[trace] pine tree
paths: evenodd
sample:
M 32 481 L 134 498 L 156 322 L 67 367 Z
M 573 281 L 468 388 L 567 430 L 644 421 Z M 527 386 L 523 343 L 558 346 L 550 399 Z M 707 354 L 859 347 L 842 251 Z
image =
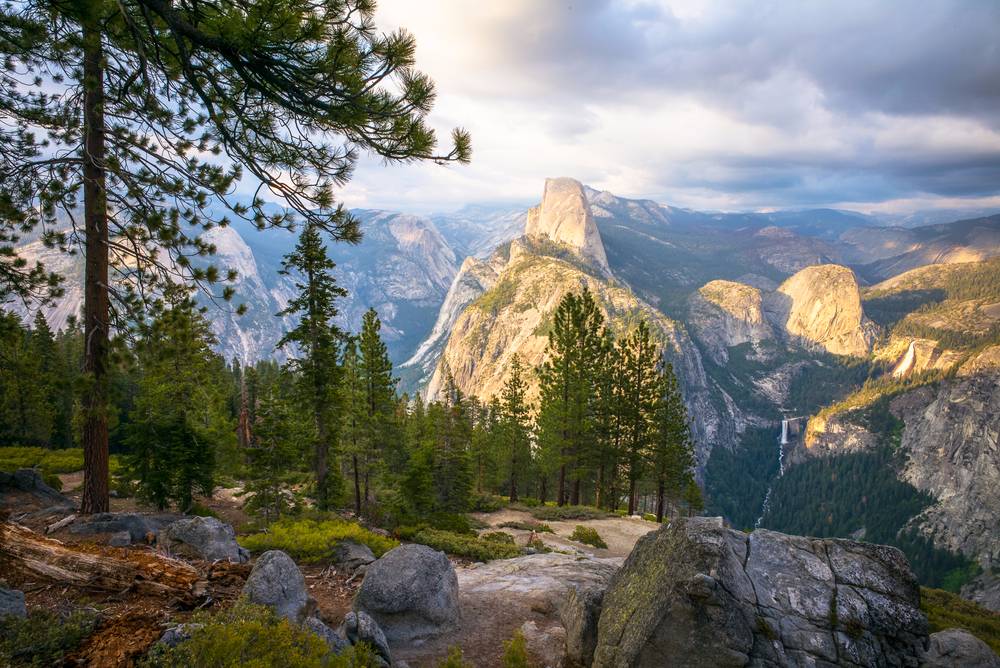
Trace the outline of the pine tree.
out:
M 620 478 L 619 471 L 622 461 L 623 433 L 621 427 L 622 398 L 624 393 L 623 370 L 619 351 L 610 333 L 606 331 L 602 348 L 602 354 L 595 389 L 595 425 L 597 446 L 595 496 L 595 506 L 616 511 L 620 496 Z
M 518 487 L 525 473 L 530 457 L 530 408 L 526 401 L 527 385 L 520 359 L 516 354 L 511 365 L 509 375 L 504 385 L 501 395 L 501 425 L 507 459 L 507 467 L 509 474 L 509 495 L 511 503 L 517 502 L 519 496 Z
M 23 327 L 15 314 L 0 313 L 0 394 L 0 438 L 13 445 L 48 445 L 52 433 L 53 411 L 48 401 L 47 380 L 42 364 L 33 345 L 33 333 Z
M 658 522 L 663 520 L 666 498 L 678 500 L 689 491 L 689 485 L 693 480 L 692 472 L 695 464 L 693 453 L 693 443 L 686 409 L 677 379 L 670 363 L 663 360 L 658 371 L 658 397 L 655 408 L 655 423 L 650 463 L 655 477 L 657 498 L 656 513 Z
M 437 508 L 443 512 L 460 513 L 468 511 L 473 482 L 470 454 L 472 435 L 472 421 L 468 403 L 455 383 L 450 371 L 446 378 L 444 393 L 445 401 L 432 403 L 428 408 L 428 418 L 434 438 L 433 463 L 434 479 L 437 492 Z
M 245 488 L 248 498 L 245 507 L 250 511 L 261 515 L 266 522 L 274 520 L 293 509 L 295 503 L 285 486 L 285 476 L 299 464 L 302 452 L 298 444 L 300 438 L 310 431 L 298 415 L 280 395 L 278 385 L 272 383 L 260 388 L 256 406 L 253 427 L 254 438 L 246 452 L 248 467 Z
M 309 412 L 314 427 L 313 464 L 317 487 L 317 506 L 326 510 L 341 497 L 343 486 L 337 453 L 330 450 L 336 443 L 336 419 L 341 369 L 338 362 L 340 346 L 344 333 L 333 323 L 338 313 L 335 301 L 348 293 L 336 284 L 332 271 L 336 266 L 328 257 L 318 226 L 306 222 L 295 250 L 284 257 L 281 273 L 295 276 L 298 293 L 278 316 L 298 316 L 298 325 L 285 334 L 277 344 L 278 348 L 295 345 L 300 356 L 290 358 L 286 367 L 295 374 L 304 405 Z
M 396 382 L 392 375 L 392 366 L 387 349 L 380 335 L 381 323 L 375 310 L 370 308 L 364 315 L 358 343 L 359 356 L 357 370 L 358 378 L 363 394 L 363 448 L 361 459 L 363 470 L 364 502 L 370 504 L 373 479 L 385 449 L 391 446 L 388 442 L 389 427 L 394 415 L 395 392 Z
M 18 67 L 0 72 L 0 107 L 7 121 L 0 133 L 0 294 L 51 295 L 59 281 L 42 267 L 29 267 L 14 249 L 19 236 L 41 226 L 45 243 L 67 250 L 79 245 L 84 257 L 84 371 L 89 377 L 82 408 L 85 472 L 81 511 L 90 513 L 108 510 L 108 383 L 111 330 L 168 282 L 210 285 L 236 276 L 190 258 L 211 255 L 214 248 L 200 233 L 235 216 L 261 227 L 289 227 L 297 216 L 325 230 L 338 240 L 358 238 L 357 222 L 333 201 L 333 188 L 348 181 L 360 150 L 369 151 L 390 162 L 426 159 L 468 161 L 470 140 L 463 130 L 453 132 L 454 148 L 444 155 L 435 155 L 436 137 L 425 120 L 435 96 L 432 81 L 414 69 L 414 41 L 405 31 L 380 35 L 373 25 L 374 3 L 367 0 L 340 0 L 324 4 L 287 0 L 268 3 L 172 2 L 165 0 L 86 0 L 64 3 L 28 0 L 0 8 L 0 54 Z M 245 177 L 282 200 L 282 213 L 269 215 L 260 196 L 245 204 L 236 200 L 234 185 Z M 81 207 L 83 233 L 79 239 L 62 231 L 60 216 L 75 216 Z M 38 128 L 45 128 L 45 143 L 33 138 Z M 343 146 L 328 139 L 331 135 L 344 138 Z M 233 296 L 229 285 L 220 296 Z
M 136 355 L 141 372 L 135 404 L 130 413 L 128 442 L 131 447 L 130 466 L 139 481 L 139 493 L 163 509 L 173 500 L 183 512 L 191 509 L 194 493 L 212 494 L 217 451 L 234 438 L 234 427 L 226 409 L 227 390 L 224 379 L 224 361 L 210 350 L 214 340 L 208 323 L 186 291 L 170 292 L 151 322 L 140 324 Z
M 367 451 L 367 404 L 365 398 L 365 387 L 361 374 L 361 362 L 355 337 L 349 337 L 345 344 L 343 356 L 343 369 L 341 395 L 342 407 L 342 421 L 340 431 L 340 441 L 345 452 L 350 458 L 355 512 L 360 515 L 362 511 L 362 489 L 361 482 L 363 457 Z
M 644 463 L 652 444 L 654 433 L 654 413 L 661 388 L 657 367 L 660 355 L 644 319 L 640 321 L 619 343 L 619 359 L 622 370 L 620 400 L 620 429 L 623 436 L 623 448 L 627 471 L 629 500 L 628 511 L 630 515 L 635 514 L 637 487 L 644 473 Z

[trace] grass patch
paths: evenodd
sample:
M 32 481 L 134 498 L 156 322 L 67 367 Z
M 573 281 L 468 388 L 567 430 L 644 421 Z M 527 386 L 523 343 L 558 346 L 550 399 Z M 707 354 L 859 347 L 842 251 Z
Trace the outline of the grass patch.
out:
M 931 633 L 950 628 L 962 628 L 971 633 L 991 647 L 994 651 L 1000 654 L 1000 613 L 993 612 L 974 603 L 961 598 L 955 594 L 939 589 L 921 588 L 921 608 L 928 618 Z
M 607 550 L 608 546 L 606 543 L 595 529 L 581 525 L 577 525 L 569 538 L 574 541 L 593 546 L 593 547 Z
M 499 559 L 506 559 L 520 556 L 521 550 L 511 543 L 481 538 L 475 535 L 464 534 L 429 528 L 418 530 L 411 538 L 413 542 L 423 544 L 449 554 L 484 562 Z
M 146 668 L 187 668 L 193 666 L 212 668 L 234 668 L 245 665 L 256 666 L 281 666 L 289 668 L 374 668 L 378 663 L 371 649 L 362 643 L 335 656 L 323 640 L 313 633 L 292 624 L 267 607 L 241 601 L 231 608 L 215 614 L 199 613 L 191 621 L 205 625 L 193 632 L 190 639 L 171 648 L 156 644 L 140 665 Z
M 252 552 L 259 553 L 274 549 L 281 550 L 293 557 L 308 563 L 320 562 L 331 558 L 336 547 L 341 541 L 350 541 L 367 545 L 377 557 L 400 544 L 396 540 L 379 535 L 353 522 L 337 519 L 318 520 L 306 519 L 289 519 L 279 521 L 271 525 L 266 531 L 239 538 L 239 543 Z
M 576 506 L 568 505 L 566 506 L 545 506 L 529 509 L 531 514 L 536 520 L 549 521 L 588 520 L 611 518 L 611 513 L 589 506 Z
M 510 521 L 504 522 L 499 525 L 500 528 L 508 528 L 518 530 L 530 531 L 546 533 L 554 533 L 551 527 L 547 524 L 541 522 L 528 520 L 529 521 Z
M 27 468 L 39 468 L 45 476 L 71 473 L 83 470 L 83 448 L 48 449 L 39 447 L 8 446 L 10 447 L 0 447 L 0 471 L 9 472 Z M 112 475 L 121 469 L 121 463 L 118 455 L 111 455 L 109 459 L 109 467 Z
M 24 666 L 28 667 L 62 665 L 64 656 L 75 649 L 94 631 L 97 621 L 96 615 L 83 611 L 77 611 L 67 616 L 62 616 L 46 611 L 34 611 L 26 618 L 11 616 L 0 618 L 0 666 Z

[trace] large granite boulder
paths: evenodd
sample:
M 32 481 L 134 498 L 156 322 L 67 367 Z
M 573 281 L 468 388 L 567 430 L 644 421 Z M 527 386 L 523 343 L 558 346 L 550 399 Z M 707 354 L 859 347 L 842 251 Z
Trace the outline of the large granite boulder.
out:
M 27 613 L 24 594 L 18 590 L 13 590 L 0 587 L 0 619 L 9 616 L 26 617 Z
M 344 631 L 348 641 L 353 645 L 364 643 L 368 644 L 379 658 L 387 665 L 392 665 L 392 659 L 389 644 L 385 634 L 376 621 L 370 616 L 364 612 L 356 612 L 352 611 L 347 613 L 344 620 Z
M 137 543 L 147 542 L 150 537 L 156 537 L 162 528 L 177 520 L 179 515 L 168 513 L 150 514 L 115 512 L 107 512 L 79 517 L 69 528 L 70 533 L 79 535 L 114 534 L 128 533 L 132 542 Z
M 373 563 L 376 559 L 375 555 L 368 546 L 352 541 L 341 541 L 335 547 L 333 553 L 333 561 L 338 565 L 352 572 L 363 566 Z
M 844 540 L 812 539 L 759 530 L 749 534 L 726 528 L 720 518 L 695 518 L 676 521 L 642 538 L 604 594 L 593 667 L 676 666 L 918 666 L 927 636 L 927 622 L 919 607 L 919 587 L 901 552 L 893 548 Z
M 360 589 L 354 603 L 355 611 L 368 613 L 377 623 L 391 643 L 419 641 L 445 633 L 454 627 L 459 618 L 458 583 L 454 568 L 445 554 L 423 545 L 409 544 L 396 547 L 368 566 Z
M 189 558 L 210 561 L 224 560 L 236 563 L 243 563 L 249 559 L 249 553 L 237 543 L 233 527 L 213 517 L 194 516 L 185 518 L 172 523 L 161 530 L 158 536 L 157 543 L 173 554 Z
M 256 604 L 266 605 L 274 609 L 279 615 L 297 623 L 304 621 L 309 611 L 309 600 L 303 575 L 293 560 L 284 551 L 272 550 L 261 555 L 255 563 L 242 591 L 249 601 Z
M 932 634 L 929 639 L 929 647 L 922 663 L 922 668 L 1000 668 L 1000 657 L 984 642 L 963 629 L 948 629 Z
M 336 654 L 340 654 L 350 646 L 349 642 L 340 634 L 332 629 L 316 616 L 310 616 L 303 622 L 302 626 L 319 637 L 324 640 L 332 652 Z
M 560 620 L 566 632 L 566 656 L 573 665 L 591 666 L 597 641 L 597 633 L 605 588 L 600 586 L 583 586 L 571 588 L 566 599 L 560 610 Z

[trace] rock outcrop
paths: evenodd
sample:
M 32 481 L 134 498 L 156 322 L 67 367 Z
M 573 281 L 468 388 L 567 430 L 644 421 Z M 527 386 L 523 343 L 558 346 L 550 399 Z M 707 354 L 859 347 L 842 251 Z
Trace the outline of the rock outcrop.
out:
M 354 603 L 355 611 L 369 614 L 384 632 L 390 643 L 420 641 L 445 633 L 453 628 L 459 618 L 458 585 L 455 570 L 445 554 L 420 544 L 408 544 L 392 549 L 368 567 Z
M 374 619 L 364 612 L 349 611 L 345 617 L 344 622 L 344 631 L 348 641 L 353 645 L 365 643 L 371 646 L 377 656 L 388 665 L 392 664 L 391 652 L 387 638 L 383 631 Z
M 525 234 L 529 236 L 543 237 L 570 247 L 606 275 L 611 274 L 604 247 L 596 224 L 592 215 L 584 188 L 580 182 L 569 178 L 551 178 L 546 179 L 542 203 L 529 211 L 526 223 Z
M 919 608 L 919 587 L 902 553 L 893 548 L 844 540 L 808 539 L 759 529 L 749 535 L 724 527 L 721 518 L 680 519 L 641 539 L 604 595 L 593 667 L 673 666 L 680 656 L 686 666 L 804 665 L 821 666 L 918 666 L 927 636 L 927 622 Z
M 24 594 L 18 590 L 13 590 L 0 587 L 0 620 L 7 616 L 26 617 L 27 613 Z
M 731 281 L 717 280 L 707 283 L 689 298 L 689 321 L 695 335 L 715 362 L 724 366 L 728 361 L 728 348 L 747 343 L 755 345 L 774 336 L 772 329 L 765 319 L 762 294 L 758 288 Z
M 250 602 L 271 607 L 279 615 L 295 623 L 303 622 L 308 616 L 310 600 L 307 594 L 304 577 L 294 561 L 284 551 L 272 550 L 261 555 L 256 561 L 243 589 L 243 594 Z
M 968 632 L 962 629 L 953 628 L 944 630 L 930 635 L 928 649 L 921 664 L 921 668 L 1000 668 L 1000 657 L 985 643 Z
M 164 527 L 183 517 L 172 513 L 150 514 L 109 512 L 80 517 L 69 527 L 69 532 L 78 535 L 115 534 L 128 533 L 132 543 L 151 542 Z
M 826 264 L 807 267 L 786 280 L 768 299 L 766 306 L 769 315 L 785 332 L 792 341 L 837 355 L 866 356 L 870 352 L 874 336 L 873 326 L 864 315 L 857 280 L 851 270 L 839 265 Z
M 181 519 L 163 528 L 158 535 L 157 544 L 173 554 L 189 558 L 210 561 L 222 560 L 238 563 L 246 562 L 249 558 L 249 553 L 237 543 L 233 527 L 213 517 L 202 517 L 197 516 Z

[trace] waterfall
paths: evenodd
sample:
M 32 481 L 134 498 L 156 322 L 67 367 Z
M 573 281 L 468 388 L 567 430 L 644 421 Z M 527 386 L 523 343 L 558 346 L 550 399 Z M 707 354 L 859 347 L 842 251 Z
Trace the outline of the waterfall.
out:
M 781 435 L 779 441 L 779 451 L 778 456 L 779 470 L 775 480 L 782 477 L 784 473 L 784 461 L 785 447 L 788 443 L 788 434 L 790 419 L 784 418 L 782 420 Z M 769 484 L 762 506 L 760 516 L 755 523 L 755 528 L 759 528 L 770 507 L 770 500 L 773 488 L 774 480 Z
M 892 371 L 892 376 L 896 378 L 905 376 L 915 365 L 915 346 L 916 340 L 911 340 L 904 356 Z

